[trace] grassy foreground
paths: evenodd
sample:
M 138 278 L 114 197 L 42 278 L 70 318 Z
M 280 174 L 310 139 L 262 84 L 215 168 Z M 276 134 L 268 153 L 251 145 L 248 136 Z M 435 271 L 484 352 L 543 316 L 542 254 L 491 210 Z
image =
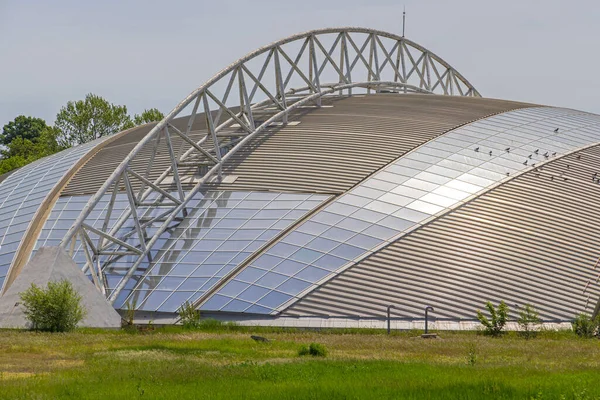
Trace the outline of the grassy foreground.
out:
M 0 331 L 0 398 L 17 399 L 44 399 L 67 398 L 80 399 L 187 398 L 230 399 L 382 399 L 395 398 L 466 399 L 591 399 L 600 398 L 600 342 L 596 339 L 580 339 L 570 332 L 543 332 L 537 339 L 525 340 L 512 333 L 497 339 L 470 333 L 441 333 L 441 340 L 426 340 L 413 338 L 417 333 L 404 332 L 388 336 L 380 332 L 323 332 L 271 330 L 246 328 L 222 328 L 210 331 L 185 331 L 178 328 L 164 328 L 144 333 L 130 333 L 123 331 L 81 331 L 65 334 L 54 334 L 17 331 Z M 300 345 L 317 342 L 327 346 L 327 357 L 297 356 Z M 269 343 L 256 343 L 249 336 L 254 332 L 273 340 Z

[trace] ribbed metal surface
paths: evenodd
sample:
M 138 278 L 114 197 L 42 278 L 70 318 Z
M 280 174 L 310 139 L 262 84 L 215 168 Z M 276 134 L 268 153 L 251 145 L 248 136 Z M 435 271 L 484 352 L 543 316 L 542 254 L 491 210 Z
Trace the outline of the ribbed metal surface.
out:
M 395 317 L 422 318 L 425 305 L 435 306 L 435 317 L 473 319 L 477 310 L 488 300 L 496 303 L 503 299 L 514 310 L 516 305 L 531 304 L 537 308 L 544 319 L 570 320 L 580 311 L 592 312 L 600 294 L 598 282 L 600 267 L 595 267 L 600 253 L 600 233 L 597 222 L 600 218 L 598 203 L 600 199 L 600 145 L 558 159 L 515 178 L 406 236 L 351 268 L 294 304 L 284 315 L 301 315 L 383 317 L 388 304 L 396 304 Z
M 523 103 L 489 99 L 451 96 L 379 94 L 346 98 L 324 99 L 324 108 L 305 108 L 290 117 L 290 121 L 300 121 L 298 125 L 291 124 L 284 128 L 271 130 L 253 141 L 244 149 L 238 152 L 223 172 L 238 177 L 233 184 L 219 184 L 221 190 L 257 190 L 341 193 L 412 148 L 455 127 L 491 114 L 528 106 Z M 144 126 L 102 149 L 71 181 L 62 195 L 93 194 L 122 160 L 152 126 Z M 151 177 L 157 177 L 168 165 L 164 140 L 152 168 Z M 145 170 L 152 148 L 148 146 L 132 165 L 139 173 Z M 198 117 L 193 130 L 199 136 L 205 123 L 204 118 Z M 186 118 L 173 123 L 184 131 Z M 179 149 L 180 139 L 172 135 L 175 149 Z
M 90 161 L 80 169 L 63 190 L 62 195 L 74 195 L 95 193 L 98 189 L 135 145 L 142 138 L 150 131 L 154 124 L 148 124 L 135 129 L 98 151 Z
M 100 150 L 75 176 L 64 189 L 62 195 L 79 195 L 95 193 L 110 175 L 136 145 L 156 124 L 152 123 L 134 129 Z M 150 180 L 156 180 L 164 170 L 168 168 L 170 164 L 166 142 L 163 137 L 159 142 L 158 149 L 150 170 Z M 131 168 L 141 174 L 145 172 L 152 155 L 155 140 L 151 146 L 146 146 L 139 155 L 131 162 Z M 197 118 L 198 122 L 194 124 L 193 129 L 190 133 L 190 137 L 196 140 L 200 139 L 205 125 L 204 118 Z M 179 153 L 186 150 L 181 145 L 182 139 L 172 132 L 170 135 L 174 150 Z M 186 131 L 187 118 L 182 118 L 173 122 L 173 125 L 182 131 Z M 196 172 L 196 168 L 180 168 L 180 172 L 193 176 Z M 213 146 L 210 140 L 201 147 L 209 149 Z M 132 184 L 135 188 L 139 188 L 140 182 L 135 179 Z M 172 185 L 161 185 L 168 188 Z M 119 189 L 124 190 L 123 185 Z
M 525 104 L 487 99 L 420 95 L 372 95 L 361 97 L 353 97 L 333 102 L 333 107 L 320 109 L 302 116 L 299 125 L 286 127 L 264 139 L 255 141 L 248 149 L 239 152 L 227 173 L 239 177 L 230 188 L 242 189 L 341 193 L 347 190 L 377 170 L 411 149 L 457 126 L 491 114 L 525 106 Z
M 12 170 L 14 171 L 10 171 L 5 173 L 1 175 L 0 176 L 0 183 L 9 177 L 12 173 L 16 171 L 17 170 Z

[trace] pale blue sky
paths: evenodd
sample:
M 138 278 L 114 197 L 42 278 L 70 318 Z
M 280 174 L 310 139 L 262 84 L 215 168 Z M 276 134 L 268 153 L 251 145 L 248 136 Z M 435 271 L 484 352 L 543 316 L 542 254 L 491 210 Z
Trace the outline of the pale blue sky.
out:
M 408 15 L 406 36 L 435 52 L 455 67 L 485 96 L 575 108 L 600 113 L 598 98 L 598 44 L 600 36 L 600 1 L 537 1 L 529 0 L 493 2 L 482 0 L 431 1 L 427 0 L 303 0 L 297 1 L 243 0 L 99 1 L 75 0 L 0 0 L 0 127 L 19 114 L 38 116 L 53 124 L 58 109 L 68 101 L 83 98 L 88 91 L 100 95 L 114 103 L 127 105 L 132 114 L 154 106 L 166 113 L 190 92 L 231 62 L 258 47 L 297 32 L 331 26 L 362 26 L 400 33 L 402 6 L 406 5 Z

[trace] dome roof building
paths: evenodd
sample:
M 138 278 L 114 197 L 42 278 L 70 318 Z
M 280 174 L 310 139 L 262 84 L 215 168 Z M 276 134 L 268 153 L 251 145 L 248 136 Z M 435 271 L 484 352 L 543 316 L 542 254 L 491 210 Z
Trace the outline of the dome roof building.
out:
M 389 33 L 359 28 L 337 28 L 302 33 L 265 46 L 231 64 L 193 92 L 159 123 L 144 125 L 45 157 L 4 177 L 0 184 L 0 293 L 5 293 L 40 247 L 61 246 L 114 308 L 122 311 L 134 305 L 140 319 L 175 322 L 181 305 L 189 301 L 205 315 L 248 323 L 288 326 L 383 326 L 388 305 L 393 304 L 398 327 L 422 319 L 425 306 L 434 306 L 437 321 L 471 321 L 487 301 L 505 301 L 516 312 L 519 305 L 532 304 L 545 322 L 569 321 L 579 312 L 596 313 L 599 296 L 600 218 L 600 116 L 580 111 L 482 97 L 469 81 L 440 57 L 410 40 Z

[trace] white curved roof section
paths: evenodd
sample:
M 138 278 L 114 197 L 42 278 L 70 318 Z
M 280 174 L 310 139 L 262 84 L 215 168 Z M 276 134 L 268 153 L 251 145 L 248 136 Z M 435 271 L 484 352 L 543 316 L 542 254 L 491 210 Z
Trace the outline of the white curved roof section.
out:
M 534 169 L 543 169 L 543 164 L 554 158 L 600 142 L 600 116 L 562 108 L 537 107 L 516 110 L 493 116 L 462 126 L 428 142 L 390 164 L 306 220 L 249 263 L 213 295 L 202 301 L 201 310 L 277 314 L 308 293 L 376 251 L 425 224 L 521 173 Z
M 331 94 L 352 94 L 358 92 L 412 92 L 479 97 L 477 90 L 459 73 L 441 58 L 416 43 L 394 34 L 362 28 L 333 28 L 311 31 L 288 37 L 252 52 L 230 65 L 193 92 L 180 103 L 140 141 L 90 200 L 61 243 L 65 248 L 75 249 L 74 241 L 82 243 L 90 257 L 84 269 L 91 268 L 92 277 L 102 275 L 104 269 L 117 257 L 132 256 L 135 260 L 117 287 L 110 291 L 109 300 L 114 302 L 129 280 L 147 259 L 167 229 L 174 229 L 187 214 L 187 206 L 209 179 L 221 179 L 221 168 L 235 152 L 274 123 L 286 124 L 291 113 L 307 104 L 319 105 L 322 97 Z M 99 229 L 92 226 L 90 215 L 112 189 L 125 187 L 129 206 L 114 225 L 105 224 Z M 149 168 L 146 174 L 137 173 L 130 167 L 140 152 L 148 146 L 154 146 L 152 156 L 144 162 L 152 164 L 158 140 L 166 140 L 171 164 L 157 180 L 149 180 Z M 184 189 L 179 171 L 182 166 L 199 166 L 203 174 L 191 189 Z M 206 120 L 206 133 L 200 140 L 192 140 L 189 135 L 195 118 L 202 111 Z M 190 117 L 186 130 L 180 130 L 171 124 L 174 118 L 188 113 Z M 170 133 L 179 135 L 187 145 L 178 151 L 170 145 Z M 110 200 L 106 214 L 106 221 L 113 221 L 113 212 Z M 132 179 L 142 184 L 142 190 L 133 190 Z
M 56 154 L 42 159 L 18 169 L 0 184 L 0 293 L 2 293 L 3 284 L 24 236 L 37 213 L 44 213 L 40 206 L 58 183 L 73 167 L 79 161 L 92 149 L 108 137 L 68 149 Z

